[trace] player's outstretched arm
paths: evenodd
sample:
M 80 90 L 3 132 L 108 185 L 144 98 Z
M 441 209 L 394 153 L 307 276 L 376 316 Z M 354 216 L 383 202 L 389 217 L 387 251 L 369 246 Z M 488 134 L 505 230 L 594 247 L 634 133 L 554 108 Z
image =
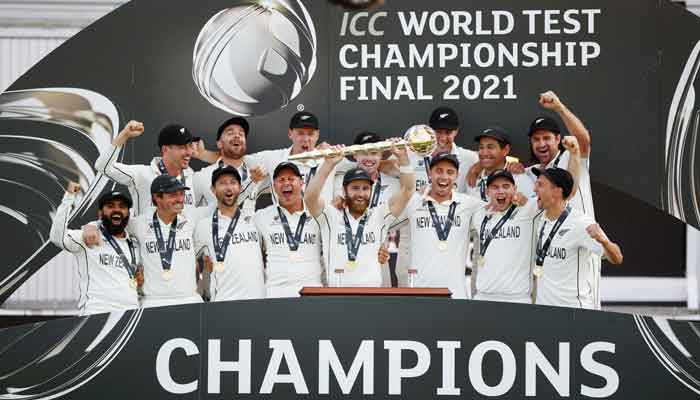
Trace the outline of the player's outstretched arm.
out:
M 603 246 L 605 258 L 613 265 L 620 265 L 623 261 L 623 256 L 620 247 L 615 243 L 610 240 L 602 229 L 598 223 L 589 225 L 586 229 L 587 233 L 595 240 Z
M 70 215 L 70 213 L 77 195 L 81 189 L 80 185 L 74 182 L 69 182 L 67 189 L 62 201 L 55 214 L 50 231 L 50 241 L 55 245 L 60 248 L 71 252 L 75 252 L 81 250 L 80 246 L 69 237 L 67 227 Z
M 570 154 L 569 162 L 567 168 L 573 177 L 574 183 L 573 189 L 569 197 L 569 199 L 573 198 L 576 194 L 578 189 L 581 173 L 581 168 L 580 149 L 578 141 L 576 137 L 571 136 L 567 136 L 562 140 L 562 144 L 565 148 Z
M 332 150 L 337 150 L 334 155 L 327 156 L 324 162 L 322 163 L 317 172 L 306 187 L 304 197 L 304 201 L 307 208 L 313 217 L 319 216 L 323 211 L 325 205 L 320 195 L 328 177 L 332 175 L 336 165 L 342 161 L 344 157 L 342 151 L 342 145 L 340 145 L 331 147 Z
M 218 161 L 219 157 L 220 157 L 220 153 L 206 149 L 204 141 L 201 139 L 193 142 L 193 157 L 201 161 L 205 162 L 209 164 L 213 164 Z
M 399 148 L 395 146 L 392 146 L 391 151 L 398 161 L 400 174 L 400 190 L 394 194 L 392 196 L 389 201 L 390 210 L 393 216 L 398 218 L 403 212 L 415 191 L 415 174 L 413 168 L 411 168 L 406 148 Z
M 135 177 L 136 173 L 131 166 L 117 162 L 118 157 L 121 150 L 128 140 L 142 135 L 144 131 L 144 125 L 140 122 L 132 120 L 128 123 L 114 140 L 109 148 L 103 150 L 95 163 L 95 169 L 118 183 L 130 186 L 136 186 Z
M 578 139 L 580 146 L 580 150 L 581 157 L 586 158 L 588 157 L 590 150 L 590 135 L 588 130 L 579 118 L 564 105 L 554 91 L 548 91 L 540 95 L 539 102 L 544 108 L 554 111 L 558 114 L 564 123 L 567 129 L 572 135 Z

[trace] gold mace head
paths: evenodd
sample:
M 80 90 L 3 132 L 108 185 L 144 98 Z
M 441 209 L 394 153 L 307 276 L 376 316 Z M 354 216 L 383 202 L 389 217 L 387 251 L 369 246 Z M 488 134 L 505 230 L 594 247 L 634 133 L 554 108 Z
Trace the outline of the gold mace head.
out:
M 412 151 L 423 156 L 427 155 L 433 152 L 437 145 L 437 141 L 435 131 L 430 127 L 426 125 L 416 125 L 409 128 L 404 135 L 404 139 Z

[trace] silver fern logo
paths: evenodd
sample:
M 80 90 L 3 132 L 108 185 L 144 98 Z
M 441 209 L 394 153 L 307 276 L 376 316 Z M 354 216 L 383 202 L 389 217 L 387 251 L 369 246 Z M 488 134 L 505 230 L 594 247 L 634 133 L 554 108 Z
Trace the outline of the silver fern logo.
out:
M 233 114 L 245 116 L 260 115 L 281 109 L 300 94 L 303 88 L 311 81 L 316 69 L 316 55 L 317 43 L 314 25 L 308 12 L 300 1 L 258 0 L 220 11 L 209 20 L 200 32 L 196 42 L 193 57 L 193 79 L 202 96 L 216 107 Z

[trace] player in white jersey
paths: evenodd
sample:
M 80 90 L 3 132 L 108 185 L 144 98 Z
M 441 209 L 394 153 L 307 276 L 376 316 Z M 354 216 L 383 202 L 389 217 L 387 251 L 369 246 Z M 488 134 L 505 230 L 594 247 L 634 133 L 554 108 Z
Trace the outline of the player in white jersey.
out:
M 455 155 L 443 153 L 432 157 L 430 167 L 431 188 L 424 193 L 415 193 L 406 208 L 405 215 L 410 223 L 412 245 L 410 268 L 416 270 L 414 281 L 416 287 L 447 287 L 451 290 L 453 298 L 463 299 L 468 297 L 465 272 L 469 246 L 468 237 L 471 219 L 475 211 L 484 204 L 480 200 L 456 191 L 454 186 L 458 178 L 459 162 Z
M 313 114 L 305 111 L 296 113 L 290 121 L 288 132 L 288 136 L 292 143 L 291 147 L 283 149 L 263 151 L 253 154 L 256 162 L 263 166 L 266 171 L 273 171 L 280 163 L 288 161 L 289 156 L 310 151 L 315 149 L 320 135 L 319 123 L 318 118 Z M 306 163 L 294 162 L 302 175 L 302 192 L 319 167 L 319 162 L 311 161 Z M 332 202 L 333 188 L 333 182 L 328 182 L 324 188 L 322 194 L 325 201 Z M 261 186 L 261 191 L 267 189 Z M 276 194 L 273 189 L 273 196 Z
M 142 135 L 144 131 L 144 125 L 136 121 L 130 121 L 115 139 L 110 147 L 102 151 L 95 164 L 96 170 L 104 174 L 111 179 L 127 187 L 135 203 L 135 207 L 132 211 L 135 216 L 152 209 L 150 189 L 151 183 L 156 176 L 166 173 L 181 179 L 185 185 L 192 182 L 194 172 L 189 166 L 190 161 L 194 154 L 195 147 L 192 141 L 197 141 L 184 126 L 178 125 L 169 125 L 163 128 L 159 134 L 158 143 L 161 153 L 161 157 L 154 157 L 149 165 L 130 165 L 117 162 L 121 150 L 128 140 Z M 186 207 L 195 207 L 195 193 L 187 192 L 184 201 Z
M 321 189 L 337 164 L 345 158 L 341 155 L 327 157 L 308 186 L 305 195 L 305 200 L 308 210 L 320 226 L 323 243 L 323 252 L 327 267 L 329 284 L 336 286 L 378 287 L 383 284 L 382 268 L 377 259 L 377 255 L 391 222 L 399 216 L 413 193 L 415 178 L 410 167 L 406 149 L 393 148 L 392 152 L 402 166 L 401 183 L 401 190 L 393 194 L 387 202 L 371 207 L 374 183 L 372 178 L 365 169 L 355 168 L 345 173 L 343 181 L 345 207 L 341 210 L 336 209 L 332 204 L 326 203 L 320 198 Z M 381 189 L 374 188 L 374 193 Z M 341 150 L 342 145 L 335 148 Z
M 359 152 L 353 155 L 355 162 L 350 162 L 346 158 L 336 165 L 336 171 L 334 181 L 334 204 L 338 208 L 343 208 L 345 195 L 343 182 L 345 173 L 351 169 L 356 167 L 362 169 L 369 175 L 373 182 L 372 190 L 369 207 L 372 208 L 386 204 L 393 194 L 400 190 L 399 178 L 381 172 L 379 168 L 383 157 L 383 151 L 370 151 L 368 152 Z M 355 138 L 353 144 L 358 145 L 377 143 L 382 141 L 381 137 L 377 134 L 372 132 L 361 132 Z M 390 268 L 381 268 L 382 274 L 382 286 L 388 287 L 392 286 L 392 281 Z M 388 260 L 388 250 L 386 259 Z
M 222 301 L 265 298 L 264 267 L 261 248 L 261 239 L 253 220 L 254 212 L 247 207 L 239 207 L 237 202 L 241 189 L 242 178 L 235 167 L 227 165 L 213 171 L 211 179 L 211 190 L 216 196 L 218 207 L 207 216 L 199 221 L 195 230 L 195 250 L 198 252 L 202 250 L 207 254 L 205 262 L 211 274 L 211 301 Z
M 472 220 L 472 227 L 476 232 L 476 264 L 472 270 L 472 291 L 474 299 L 481 300 L 526 303 L 532 303 L 531 247 L 533 219 L 540 211 L 534 199 L 529 200 L 523 193 L 519 193 L 516 181 L 511 173 L 504 169 L 493 171 L 489 176 L 486 183 L 490 203 L 480 208 L 476 211 Z
M 98 201 L 98 216 L 100 220 L 100 234 L 104 240 L 100 246 L 90 248 L 83 240 L 81 231 L 67 230 L 71 210 L 81 187 L 76 183 L 70 182 L 66 193 L 54 217 L 50 233 L 50 240 L 57 246 L 75 255 L 78 264 L 79 286 L 79 307 L 82 315 L 125 310 L 139 307 L 137 288 L 137 266 L 139 262 L 135 244 L 125 230 L 129 217 L 129 209 L 133 202 L 127 194 L 119 192 L 112 192 L 102 195 Z
M 487 181 L 489 177 L 494 171 L 506 169 L 507 165 L 507 158 L 511 149 L 511 140 L 503 128 L 495 126 L 486 129 L 479 135 L 474 138 L 478 145 L 479 164 L 481 169 L 475 185 L 471 187 L 467 182 L 466 189 L 466 193 L 473 196 L 478 197 L 483 201 L 489 202 L 487 191 Z M 524 174 L 515 174 L 513 177 L 518 191 L 528 197 L 534 196 L 534 182 Z
M 429 125 L 436 132 L 437 146 L 432 156 L 447 153 L 455 155 L 459 163 L 458 176 L 455 182 L 457 191 L 463 194 L 466 190 L 466 176 L 471 166 L 478 162 L 478 156 L 476 152 L 457 146 L 455 140 L 459 132 L 460 122 L 457 113 L 449 107 L 438 107 L 430 114 Z M 404 225 L 400 230 L 399 249 L 396 270 L 399 286 L 406 286 L 408 282 L 407 270 L 409 265 L 411 244 L 410 229 Z M 422 157 L 410 152 L 409 158 L 414 169 L 416 178 L 416 191 L 422 193 L 430 185 L 429 168 L 431 156 Z
M 275 169 L 272 177 L 277 203 L 255 213 L 255 224 L 262 238 L 266 257 L 266 271 L 265 269 L 267 297 L 298 297 L 300 289 L 305 286 L 323 286 L 323 271 L 321 259 L 321 239 L 318 225 L 305 209 L 302 192 L 303 178 L 296 164 L 289 162 L 281 162 Z
M 533 270 L 537 283 L 536 304 L 592 309 L 596 307 L 595 298 L 595 289 L 592 284 L 591 276 L 596 273 L 590 260 L 591 254 L 604 255 L 611 264 L 620 264 L 624 258 L 618 245 L 609 240 L 598 224 L 591 217 L 571 207 L 566 200 L 571 194 L 575 186 L 574 180 L 569 172 L 561 168 L 549 168 L 542 170 L 538 170 L 539 176 L 536 183 L 535 191 L 538 197 L 538 206 L 545 211 L 534 222 L 535 262 Z
M 246 155 L 247 146 L 247 140 L 250 130 L 250 125 L 244 117 L 233 117 L 224 122 L 217 130 L 217 147 L 219 151 L 212 164 L 194 173 L 193 182 L 193 191 L 196 195 L 195 204 L 199 206 L 204 206 L 217 204 L 217 199 L 211 189 L 212 173 L 223 166 L 228 165 L 237 169 L 241 178 L 241 192 L 246 192 L 247 196 L 238 200 L 247 210 L 254 211 L 257 195 L 257 191 L 253 178 L 256 174 L 263 175 L 265 170 L 260 166 L 255 166 L 258 164 L 253 156 Z
M 590 176 L 590 146 L 591 140 L 589 132 L 579 118 L 568 109 L 554 92 L 549 91 L 540 95 L 539 102 L 543 108 L 556 112 L 563 122 L 569 133 L 576 138 L 580 146 L 579 169 L 579 175 L 577 179 L 577 189 L 575 194 L 569 201 L 572 207 L 595 219 L 595 215 Z M 533 172 L 533 168 L 538 169 L 557 167 L 570 170 L 570 153 L 561 145 L 562 133 L 557 121 L 548 117 L 538 117 L 530 124 L 529 133 L 532 157 L 539 162 L 525 171 L 533 182 L 537 179 Z M 599 292 L 601 269 L 601 258 L 594 255 L 591 260 L 596 273 L 592 275 L 596 308 L 599 309 L 601 300 Z

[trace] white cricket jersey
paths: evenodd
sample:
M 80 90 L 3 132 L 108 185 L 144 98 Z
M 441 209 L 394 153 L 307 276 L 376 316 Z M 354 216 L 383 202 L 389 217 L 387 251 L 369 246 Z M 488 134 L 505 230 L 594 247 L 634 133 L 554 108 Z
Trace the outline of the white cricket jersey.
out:
M 585 214 L 595 218 L 594 206 L 592 196 L 591 182 L 589 169 L 590 165 L 589 158 L 580 158 L 580 175 L 577 193 L 573 198 L 569 200 L 569 204 L 575 209 L 580 211 Z M 570 154 L 567 150 L 559 153 L 554 159 L 547 164 L 547 168 L 557 167 L 568 170 Z M 536 164 L 526 169 L 526 174 L 533 183 L 538 179 L 532 172 L 532 168 L 541 168 L 540 164 Z
M 554 236 L 544 261 L 544 273 L 538 278 L 536 304 L 581 308 L 595 308 L 595 273 L 591 259 L 592 254 L 602 256 L 604 250 L 602 245 L 589 236 L 586 230 L 588 226 L 596 222 L 590 217 L 575 209 L 572 209 L 571 213 Z M 546 241 L 556 220 L 548 220 L 544 212 L 535 220 L 533 236 L 533 242 L 537 242 L 542 231 L 542 244 Z M 546 223 L 543 232 L 541 227 Z
M 224 260 L 224 271 L 218 271 L 214 269 L 211 273 L 211 285 L 212 301 L 225 301 L 234 300 L 257 299 L 265 297 L 264 268 L 261 245 L 261 239 L 254 222 L 254 213 L 243 208 L 229 241 Z M 195 247 L 198 252 L 203 247 L 213 263 L 217 262 L 215 249 L 214 247 L 212 213 L 198 221 L 195 232 Z M 218 212 L 218 240 L 222 244 L 232 219 Z
M 531 302 L 530 297 L 532 289 L 531 266 L 533 261 L 532 256 L 532 242 L 533 220 L 540 211 L 537 206 L 537 202 L 533 199 L 521 207 L 516 207 L 510 217 L 494 235 L 485 252 L 484 265 L 480 267 L 476 265 L 477 271 L 471 277 L 476 280 L 476 290 L 475 299 L 482 300 L 524 302 Z M 475 241 L 479 243 L 474 249 L 476 258 L 480 249 L 480 238 L 484 241 L 508 210 L 501 212 L 488 211 L 484 206 L 477 210 L 472 220 L 472 226 L 476 233 Z
M 347 209 L 339 210 L 330 205 L 326 204 L 323 211 L 316 219 L 320 227 L 322 237 L 323 251 L 327 268 L 329 285 L 337 285 L 335 269 L 343 269 L 341 281 L 341 286 L 370 287 L 378 287 L 383 285 L 383 276 L 382 269 L 389 267 L 380 265 L 378 259 L 378 252 L 389 225 L 394 219 L 389 210 L 388 203 L 366 210 L 367 217 L 358 252 L 355 265 L 348 267 L 348 249 L 344 213 L 349 221 L 353 237 L 357 234 L 360 221 L 362 217 L 355 219 Z
M 272 186 L 271 182 L 274 171 L 278 164 L 287 161 L 291 153 L 292 147 L 284 149 L 272 150 L 263 151 L 253 154 L 256 164 L 251 166 L 261 165 L 265 168 L 269 175 L 270 182 L 264 186 Z M 324 161 L 320 160 L 317 162 L 312 161 L 308 163 L 294 162 L 299 169 L 302 176 L 302 190 L 306 190 L 304 189 L 323 162 Z M 327 203 L 332 202 L 333 188 L 333 184 L 331 179 L 325 183 L 321 193 L 321 198 Z M 274 189 L 270 187 L 272 192 L 274 198 Z M 264 188 L 260 190 L 262 192 Z
M 224 163 L 219 159 L 214 163 L 194 173 L 192 188 L 196 195 L 194 203 L 198 206 L 215 206 L 217 203 L 216 195 L 211 191 L 212 183 L 211 181 L 213 172 Z M 250 156 L 245 155 L 240 168 L 236 168 L 241 178 L 241 193 L 247 194 L 247 196 L 239 197 L 239 202 L 243 202 L 243 208 L 254 212 L 256 200 L 258 195 L 257 191 L 257 187 L 252 180 L 250 171 L 250 167 L 257 164 Z
M 417 269 L 415 280 L 415 287 L 447 287 L 452 293 L 452 298 L 463 299 L 467 298 L 467 289 L 465 272 L 469 246 L 469 232 L 471 220 L 476 210 L 484 204 L 479 200 L 461 193 L 453 192 L 451 200 L 439 203 L 426 194 L 415 193 L 406 208 L 404 215 L 410 221 L 411 237 L 411 267 Z M 447 219 L 449 209 L 452 202 L 457 203 L 451 229 L 447 241 L 447 249 L 443 251 L 439 247 L 439 240 L 429 210 L 428 201 L 432 201 L 439 219 L 444 226 Z
M 469 186 L 467 182 L 465 193 L 471 196 L 479 198 L 483 201 L 489 201 L 487 194 L 487 186 L 488 174 L 484 171 L 482 171 L 478 178 L 475 186 Z M 529 198 L 534 197 L 534 181 L 525 173 L 520 174 L 513 174 L 515 182 L 516 190 Z
M 295 234 L 302 214 L 306 214 L 307 218 L 302 231 L 298 250 L 293 252 L 288 245 L 282 222 L 278 213 L 278 206 L 272 205 L 264 209 L 257 211 L 254 218 L 258 232 L 262 235 L 266 256 L 266 267 L 265 271 L 266 281 L 267 297 L 298 297 L 300 289 L 305 286 L 322 286 L 321 241 L 318 223 L 313 219 L 308 211 L 298 212 L 291 214 L 283 207 L 279 207 L 287 219 L 292 236 Z
M 153 217 L 155 210 L 140 215 L 129 223 L 129 232 L 139 240 L 140 250 L 144 265 L 143 306 L 148 307 L 189 303 L 203 301 L 196 290 L 196 251 L 193 238 L 195 228 L 198 221 L 206 215 L 211 215 L 214 209 L 202 208 L 190 208 L 185 210 L 177 216 L 177 223 L 174 249 L 170 268 L 171 274 L 170 280 L 166 280 L 163 275 L 163 268 L 157 240 L 154 228 Z M 166 224 L 157 216 L 164 243 L 167 246 L 172 224 Z
M 155 209 L 152 204 L 150 187 L 152 182 L 156 176 L 161 175 L 159 168 L 161 157 L 154 157 L 149 165 L 142 165 L 138 164 L 130 165 L 117 162 L 121 147 L 116 147 L 112 145 L 102 152 L 95 163 L 95 169 L 116 182 L 127 186 L 129 192 L 134 203 L 132 210 L 132 216 L 140 215 L 147 212 Z M 194 173 L 192 169 L 188 167 L 178 176 L 188 187 L 192 187 L 192 181 Z M 192 189 L 185 192 L 185 208 L 191 208 L 195 207 L 196 192 Z
M 54 217 L 50 233 L 50 240 L 57 246 L 73 254 L 77 260 L 79 280 L 79 308 L 82 315 L 134 309 L 139 307 L 137 290 L 130 285 L 131 279 L 127 269 L 118 254 L 105 238 L 102 238 L 102 245 L 89 248 L 82 239 L 82 230 L 67 230 L 71 209 L 74 205 L 75 195 L 66 193 Z M 138 264 L 139 260 L 133 260 L 127 239 L 114 238 L 129 261 Z M 137 259 L 139 251 L 134 251 Z

